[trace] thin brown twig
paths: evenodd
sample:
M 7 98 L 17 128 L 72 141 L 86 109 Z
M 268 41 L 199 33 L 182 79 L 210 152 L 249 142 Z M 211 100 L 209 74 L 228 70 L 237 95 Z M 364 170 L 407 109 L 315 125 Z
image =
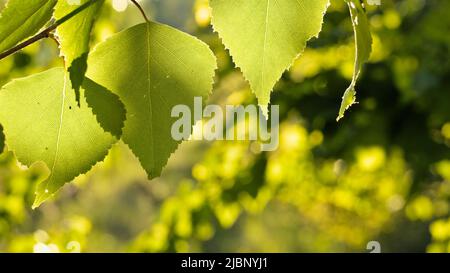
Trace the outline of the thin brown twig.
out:
M 143 16 L 148 23 L 149 21 L 148 17 L 147 17 L 145 12 L 141 5 L 135 0 L 131 0 L 131 1 L 140 11 Z
M 47 28 L 47 29 L 25 41 L 2 53 L 0 53 L 0 60 L 7 57 L 24 48 L 42 39 L 47 38 L 49 37 L 49 33 L 55 29 L 53 28 Z
M 92 0 L 88 2 L 87 2 L 60 19 L 58 20 L 52 25 L 42 31 L 36 35 L 4 52 L 0 53 L 0 60 L 7 57 L 24 48 L 42 39 L 51 37 L 51 32 L 55 30 L 56 28 L 70 19 L 87 8 L 99 0 Z

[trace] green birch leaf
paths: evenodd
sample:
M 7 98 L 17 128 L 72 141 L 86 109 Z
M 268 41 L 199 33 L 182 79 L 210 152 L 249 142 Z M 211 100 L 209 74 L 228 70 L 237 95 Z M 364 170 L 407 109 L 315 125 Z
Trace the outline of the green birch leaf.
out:
M 71 85 L 67 75 L 63 68 L 57 68 L 25 78 L 15 80 L 4 86 L 0 92 L 0 122 L 3 126 L 8 150 L 13 151 L 20 162 L 30 167 L 33 163 L 42 162 L 46 164 L 51 173 L 45 180 L 38 184 L 36 192 L 36 197 L 33 207 L 37 207 L 62 187 L 66 182 L 70 182 L 79 175 L 87 172 L 97 162 L 103 160 L 112 144 L 118 140 L 100 126 L 90 108 L 85 102 L 83 89 L 81 92 L 82 104 L 78 108 L 74 93 L 71 90 Z
M 281 77 L 284 71 L 290 68 L 293 62 L 303 51 L 308 40 L 318 35 L 321 30 L 324 15 L 329 4 L 329 0 L 211 0 L 210 4 L 212 8 L 212 24 L 232 56 L 235 63 L 242 71 L 249 83 L 258 100 L 259 105 L 267 115 L 267 107 L 270 101 L 270 94 L 275 84 Z
M 343 95 L 338 117 L 337 116 L 337 121 L 344 117 L 345 112 L 354 104 L 356 103 L 356 92 L 355 87 L 362 70 L 364 63 L 369 60 L 372 48 L 372 39 L 367 16 L 359 0 L 346 0 L 350 10 L 351 17 L 355 38 L 355 63 L 352 81 L 350 85 Z
M 152 22 L 148 22 L 133 27 L 113 36 L 106 41 L 96 46 L 89 58 L 87 77 L 117 94 L 125 105 L 127 113 L 122 139 L 139 159 L 150 179 L 159 176 L 169 157 L 176 149 L 180 142 L 173 139 L 171 135 L 172 124 L 179 118 L 172 118 L 171 113 L 173 106 L 183 104 L 193 108 L 195 96 L 206 97 L 211 90 L 213 78 L 216 66 L 215 58 L 208 46 L 199 40 L 189 35 L 168 26 Z M 192 126 L 195 121 L 191 120 Z
M 9 0 L 0 15 L 0 53 L 14 46 L 26 38 L 34 34 L 42 28 L 49 20 L 53 12 L 53 8 L 58 0 Z
M 91 31 L 95 20 L 104 2 L 103 0 L 98 0 L 98 1 L 81 12 L 71 19 L 59 26 L 56 31 L 56 34 L 60 44 L 61 55 L 64 57 L 67 70 L 69 71 L 71 83 L 76 94 L 76 98 L 79 103 L 79 91 L 83 81 L 87 67 L 87 61 L 89 50 L 89 46 Z M 68 0 L 62 0 L 57 3 L 54 14 L 56 19 L 60 19 L 91 0 L 70 1 Z

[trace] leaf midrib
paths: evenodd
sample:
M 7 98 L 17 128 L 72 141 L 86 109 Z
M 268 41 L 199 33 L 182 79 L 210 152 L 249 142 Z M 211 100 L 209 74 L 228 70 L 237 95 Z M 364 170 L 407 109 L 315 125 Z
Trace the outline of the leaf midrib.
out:
M 151 150 L 150 148 L 152 167 L 152 172 L 154 171 L 154 167 L 156 163 L 155 160 L 154 151 L 154 147 L 153 122 L 153 108 L 151 94 L 151 77 L 150 72 L 151 66 L 150 61 L 151 63 L 150 50 L 150 23 L 146 21 L 146 30 L 147 52 L 147 93 L 148 101 L 147 99 L 149 110 L 149 118 L 150 122 L 148 122 L 149 135 L 151 136 Z M 152 173 L 148 175 L 153 175 L 153 173 Z
M 266 15 L 266 23 L 264 32 L 263 55 L 261 70 L 261 89 L 265 88 L 264 87 L 264 74 L 266 59 L 266 54 L 267 36 L 267 29 L 269 25 L 269 16 L 270 0 L 267 0 Z
M 62 92 L 62 96 L 61 109 L 59 123 L 58 131 L 57 136 L 55 148 L 55 154 L 51 168 L 51 172 L 50 175 L 47 180 L 45 190 L 47 190 L 52 177 L 54 176 L 54 171 L 58 160 L 59 154 L 61 135 L 63 124 L 63 120 L 65 111 L 65 104 L 67 88 L 67 75 L 68 74 L 64 73 L 64 80 Z

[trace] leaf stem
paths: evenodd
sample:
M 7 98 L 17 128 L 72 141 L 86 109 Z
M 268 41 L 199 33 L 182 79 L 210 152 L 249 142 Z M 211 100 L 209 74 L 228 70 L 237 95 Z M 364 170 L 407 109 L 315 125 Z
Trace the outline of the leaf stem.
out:
M 85 3 L 68 14 L 58 20 L 53 24 L 39 33 L 25 41 L 19 44 L 4 52 L 0 53 L 0 60 L 1 60 L 30 45 L 42 39 L 51 37 L 52 36 L 51 32 L 55 30 L 59 26 L 72 18 L 93 4 L 99 0 L 92 0 Z
M 148 17 L 147 17 L 145 12 L 141 5 L 135 0 L 131 0 L 131 1 L 140 11 L 146 21 L 146 22 L 150 22 L 149 21 Z

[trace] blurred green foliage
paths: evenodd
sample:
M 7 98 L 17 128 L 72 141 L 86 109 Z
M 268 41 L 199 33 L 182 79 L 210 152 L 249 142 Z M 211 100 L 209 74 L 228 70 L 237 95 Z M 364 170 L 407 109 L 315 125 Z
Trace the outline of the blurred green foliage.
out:
M 334 122 L 342 92 L 351 80 L 353 65 L 353 34 L 348 12 L 343 0 L 333 0 L 319 38 L 310 42 L 308 48 L 276 86 L 272 102 L 281 106 L 280 149 L 269 153 L 259 151 L 257 142 L 184 142 L 160 177 L 150 182 L 126 145 L 120 143 L 113 148 L 105 161 L 63 189 L 53 200 L 34 211 L 30 209 L 36 184 L 44 173 L 39 165 L 26 169 L 18 165 L 13 155 L 6 151 L 0 156 L 0 251 L 13 252 L 143 251 L 147 252 L 232 251 L 313 251 L 365 251 L 367 241 L 379 240 L 383 251 L 428 252 L 450 252 L 450 62 L 448 57 L 450 48 L 450 2 L 439 0 L 382 0 L 382 7 L 367 6 L 374 39 L 374 50 L 359 83 L 359 104 L 352 108 L 341 122 Z M 144 1 L 145 8 L 156 19 L 190 32 L 209 44 L 218 58 L 219 70 L 211 103 L 226 104 L 247 104 L 256 102 L 241 74 L 234 68 L 230 57 L 209 25 L 210 15 L 207 1 L 166 0 L 162 1 Z M 0 84 L 62 64 L 56 45 L 50 40 L 32 45 L 16 55 L 0 61 Z M 120 1 L 108 1 L 94 30 L 93 45 L 118 31 L 142 21 L 140 15 L 132 6 L 119 14 L 112 6 Z

